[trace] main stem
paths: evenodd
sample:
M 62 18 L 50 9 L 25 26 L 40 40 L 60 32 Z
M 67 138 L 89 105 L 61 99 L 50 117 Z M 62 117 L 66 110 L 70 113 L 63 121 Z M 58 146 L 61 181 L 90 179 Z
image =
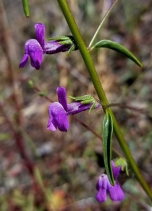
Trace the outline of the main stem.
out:
M 100 101 L 101 101 L 103 105 L 107 105 L 108 103 L 105 93 L 103 89 L 96 71 L 90 55 L 86 47 L 78 29 L 75 21 L 71 13 L 68 5 L 66 1 L 67 0 L 58 0 L 58 2 L 71 31 L 79 49 L 83 59 L 87 68 L 93 84 Z M 123 150 L 124 154 L 128 161 L 132 170 L 134 173 L 136 177 L 136 178 L 143 188 L 151 200 L 152 200 L 152 193 L 137 167 L 135 162 L 123 136 L 121 132 L 117 122 L 115 118 L 111 109 L 109 108 L 108 108 L 111 113 L 113 118 L 113 122 L 114 132 L 117 139 L 120 145 L 122 150 Z

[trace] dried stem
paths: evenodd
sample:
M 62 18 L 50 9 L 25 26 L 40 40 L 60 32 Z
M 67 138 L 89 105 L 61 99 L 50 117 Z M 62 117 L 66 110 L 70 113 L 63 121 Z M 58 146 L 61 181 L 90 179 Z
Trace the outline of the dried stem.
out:
M 34 176 L 34 165 L 31 161 L 27 153 L 26 152 L 23 139 L 22 128 L 22 116 L 21 109 L 20 96 L 21 96 L 16 78 L 17 78 L 16 74 L 17 74 L 13 66 L 14 58 L 15 60 L 13 51 L 15 51 L 15 49 L 12 50 L 13 42 L 13 40 L 10 32 L 8 23 L 3 4 L 2 0 L 0 0 L 0 31 L 1 31 L 0 35 L 0 39 L 2 48 L 7 60 L 8 66 L 6 69 L 8 78 L 8 84 L 10 91 L 11 97 L 15 111 L 15 116 L 14 121 L 15 119 L 15 124 L 11 121 L 10 120 L 6 113 L 4 109 L 4 104 L 0 104 L 0 107 L 3 114 L 9 126 L 11 131 L 12 131 L 16 146 L 21 156 L 24 161 L 26 167 L 27 167 L 29 173 L 33 178 Z
M 34 165 L 29 158 L 29 157 L 26 152 L 25 147 L 22 140 L 22 134 L 20 130 L 16 130 L 16 128 L 12 125 L 14 125 L 13 123 L 8 116 L 6 110 L 5 112 L 4 106 L 1 102 L 0 105 L 0 109 L 9 127 L 11 132 L 12 132 L 16 145 L 17 148 L 23 160 L 25 165 L 28 170 L 28 171 L 32 178 L 34 174 Z

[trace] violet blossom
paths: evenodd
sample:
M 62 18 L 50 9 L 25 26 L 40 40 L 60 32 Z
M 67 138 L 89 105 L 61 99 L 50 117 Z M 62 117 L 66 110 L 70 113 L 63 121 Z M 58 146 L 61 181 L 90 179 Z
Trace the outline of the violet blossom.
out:
M 61 52 L 69 51 L 72 46 L 73 46 L 72 50 L 76 50 L 77 48 L 75 44 L 74 40 L 72 36 L 62 36 L 57 39 L 46 42 L 44 41 L 45 31 L 45 27 L 44 25 L 40 23 L 38 23 L 34 24 L 36 39 L 30 39 L 25 42 L 24 49 L 24 54 L 19 65 L 19 68 L 23 68 L 26 64 L 28 61 L 28 57 L 30 57 L 31 62 L 31 66 L 39 70 L 41 65 L 42 61 L 43 54 L 53 54 Z
M 103 174 L 99 176 L 96 186 L 97 192 L 95 196 L 96 200 L 99 202 L 104 202 L 106 200 L 107 194 L 107 192 L 109 196 L 112 201 L 120 201 L 124 199 L 124 193 L 119 184 L 117 181 L 117 178 L 120 172 L 121 168 L 121 166 L 115 167 L 113 160 L 111 163 L 112 165 L 112 170 L 115 182 L 114 186 L 111 185 L 106 174 Z
M 68 130 L 69 126 L 68 119 L 68 115 L 72 115 L 87 110 L 89 110 L 92 105 L 92 103 L 86 104 L 82 104 L 79 102 L 75 102 L 67 104 L 66 97 L 66 91 L 64 87 L 58 87 L 56 91 L 58 96 L 58 102 L 51 103 L 48 108 L 49 119 L 48 122 L 47 129 L 53 131 L 54 131 L 57 129 L 58 129 L 65 132 Z M 98 108 L 100 105 L 98 102 L 95 106 L 95 108 Z

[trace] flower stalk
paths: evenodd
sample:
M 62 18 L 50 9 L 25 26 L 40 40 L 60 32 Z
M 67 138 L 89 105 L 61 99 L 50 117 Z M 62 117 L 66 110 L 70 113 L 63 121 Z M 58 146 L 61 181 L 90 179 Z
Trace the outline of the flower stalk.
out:
M 69 27 L 77 45 L 80 51 L 82 57 L 88 70 L 91 79 L 97 94 L 102 105 L 107 105 L 109 104 L 107 98 L 103 89 L 96 71 L 89 52 L 86 47 L 79 31 L 75 21 L 71 13 L 68 5 L 66 1 L 67 0 L 58 0 L 59 5 L 61 9 Z M 112 116 L 113 120 L 113 127 L 115 135 L 124 154 L 136 178 L 143 188 L 151 200 L 152 200 L 152 192 L 148 186 L 146 182 L 142 176 L 127 145 L 125 140 L 121 132 L 118 124 L 113 114 L 112 110 L 109 107 L 108 109 Z

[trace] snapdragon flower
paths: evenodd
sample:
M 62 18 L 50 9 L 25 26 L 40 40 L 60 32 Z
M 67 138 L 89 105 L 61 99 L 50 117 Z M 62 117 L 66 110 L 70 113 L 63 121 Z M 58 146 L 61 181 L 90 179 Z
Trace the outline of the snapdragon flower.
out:
M 92 105 L 92 103 L 87 104 L 83 104 L 80 102 L 75 102 L 67 104 L 66 97 L 66 91 L 64 87 L 58 87 L 56 91 L 58 96 L 58 102 L 51 103 L 48 108 L 49 120 L 48 119 L 47 129 L 53 131 L 54 131 L 58 128 L 60 131 L 64 131 L 65 132 L 68 130 L 69 126 L 68 119 L 68 115 L 72 115 L 87 110 L 89 110 Z M 101 105 L 98 103 L 97 102 L 94 108 L 97 108 Z
M 44 25 L 40 23 L 38 23 L 34 24 L 36 39 L 30 39 L 25 42 L 24 49 L 24 54 L 19 65 L 19 68 L 23 68 L 26 64 L 28 61 L 28 57 L 30 57 L 31 62 L 31 66 L 39 70 L 41 65 L 42 61 L 43 54 L 53 54 L 61 52 L 69 51 L 70 49 L 72 50 L 70 51 L 75 50 L 77 49 L 76 45 L 72 36 L 62 36 L 57 39 L 46 42 L 44 41 L 45 31 L 45 27 Z M 71 49 L 71 47 L 72 47 L 74 48 Z
M 123 191 L 120 186 L 118 182 L 117 183 L 117 178 L 120 172 L 121 168 L 121 166 L 115 167 L 113 160 L 111 163 L 112 165 L 112 170 L 115 182 L 114 186 L 111 185 L 106 174 L 103 174 L 99 176 L 96 186 L 97 192 L 95 196 L 96 200 L 99 202 L 104 202 L 106 200 L 107 194 L 108 193 L 111 200 L 114 201 L 120 201 L 124 199 L 124 195 Z

